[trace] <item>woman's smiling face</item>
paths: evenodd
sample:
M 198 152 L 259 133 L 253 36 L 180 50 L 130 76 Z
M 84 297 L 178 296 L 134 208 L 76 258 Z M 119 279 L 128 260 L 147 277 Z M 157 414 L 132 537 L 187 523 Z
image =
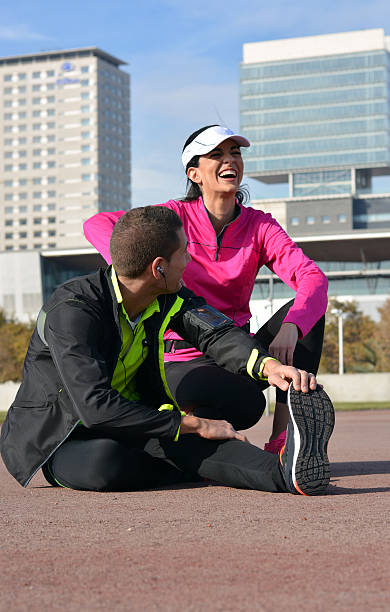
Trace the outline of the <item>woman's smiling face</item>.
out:
M 199 166 L 189 168 L 187 174 L 188 178 L 199 185 L 203 195 L 219 192 L 227 194 L 235 194 L 240 186 L 243 175 L 243 162 L 240 147 L 234 140 L 229 138 L 221 143 L 214 149 L 210 152 L 199 157 Z

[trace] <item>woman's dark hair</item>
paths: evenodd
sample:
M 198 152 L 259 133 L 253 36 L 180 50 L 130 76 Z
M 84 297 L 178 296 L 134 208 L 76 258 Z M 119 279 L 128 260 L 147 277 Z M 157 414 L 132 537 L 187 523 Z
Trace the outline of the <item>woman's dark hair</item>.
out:
M 201 190 L 198 184 L 190 180 L 187 175 L 186 194 L 184 198 L 180 198 L 181 201 L 187 202 L 195 200 L 202 196 Z M 245 204 L 249 201 L 250 197 L 249 191 L 245 185 L 241 185 L 236 193 L 235 197 L 240 204 Z M 191 134 L 184 144 L 182 152 L 199 134 L 211 127 L 219 127 L 218 124 L 213 124 L 201 128 Z M 196 155 L 188 162 L 185 169 L 186 175 L 190 167 L 198 167 L 199 163 L 199 155 Z

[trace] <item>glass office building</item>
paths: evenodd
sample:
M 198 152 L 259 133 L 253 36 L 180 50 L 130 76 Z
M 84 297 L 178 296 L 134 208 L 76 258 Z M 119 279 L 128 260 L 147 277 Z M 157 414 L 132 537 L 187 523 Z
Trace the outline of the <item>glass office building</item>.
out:
M 246 175 L 268 184 L 289 183 L 289 197 L 254 201 L 252 205 L 271 213 L 309 256 L 317 261 L 329 278 L 329 295 L 345 300 L 356 299 L 365 312 L 375 317 L 376 309 L 390 294 L 390 193 L 372 194 L 372 177 L 390 175 L 390 39 L 382 29 L 369 30 L 244 44 L 240 76 L 240 111 L 241 133 L 251 141 L 251 147 L 243 151 Z M 260 272 L 251 303 L 268 303 L 293 297 L 294 293 L 264 267 Z
M 241 131 L 253 144 L 245 154 L 247 175 L 267 183 L 290 182 L 290 196 L 303 196 L 367 192 L 370 188 L 372 174 L 389 174 L 390 162 L 390 133 L 389 129 L 390 111 L 389 93 L 390 61 L 390 38 L 385 36 L 382 29 L 295 39 L 244 44 L 244 60 L 241 66 Z

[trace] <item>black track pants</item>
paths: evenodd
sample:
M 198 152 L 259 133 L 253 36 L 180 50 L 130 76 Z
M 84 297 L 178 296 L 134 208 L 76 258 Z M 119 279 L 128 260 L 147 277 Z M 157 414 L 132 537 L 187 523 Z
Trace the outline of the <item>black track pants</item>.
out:
M 242 376 L 233 374 L 221 368 L 212 360 L 206 357 L 201 357 L 185 362 L 169 362 L 165 364 L 166 377 L 171 393 L 181 408 L 186 411 L 191 410 L 193 414 L 200 417 L 227 420 L 237 429 L 245 429 L 254 425 L 262 416 L 265 406 L 265 400 L 259 385 L 250 379 Z M 323 316 L 303 339 L 298 341 L 293 358 L 293 366 L 316 374 L 320 361 L 323 341 L 325 320 Z M 254 336 L 267 351 L 270 344 L 276 335 L 293 302 L 293 299 L 276 312 L 271 318 Z M 287 392 L 277 389 L 276 393 L 277 401 L 287 403 Z
M 68 440 L 59 448 L 45 465 L 43 471 L 46 478 L 52 485 L 60 485 L 79 490 L 108 491 L 127 491 L 145 489 L 207 479 L 214 480 L 228 486 L 275 492 L 285 492 L 286 488 L 280 467 L 279 457 L 266 452 L 251 444 L 236 440 L 216 441 L 205 440 L 195 435 L 181 435 L 178 442 L 153 439 L 145 440 L 120 440 L 104 433 L 78 427 Z

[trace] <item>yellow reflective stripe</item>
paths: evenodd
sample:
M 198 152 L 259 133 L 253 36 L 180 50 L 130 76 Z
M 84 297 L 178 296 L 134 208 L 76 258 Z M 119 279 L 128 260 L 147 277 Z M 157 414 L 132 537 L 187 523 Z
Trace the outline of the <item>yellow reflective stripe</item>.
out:
M 257 349 L 253 349 L 248 360 L 247 365 L 247 372 L 249 376 L 256 380 L 258 379 L 253 374 L 253 368 L 258 358 L 259 351 Z
M 158 411 L 162 411 L 166 410 L 169 411 L 173 411 L 174 407 L 172 404 L 164 404 L 159 407 Z M 177 432 L 173 440 L 175 442 L 177 442 L 179 438 L 180 431 L 181 425 L 179 425 Z M 180 410 L 179 411 L 181 415 L 182 416 L 186 416 L 186 413 L 184 411 Z
M 177 403 L 173 397 L 170 391 L 166 380 L 164 364 L 164 345 L 163 336 L 169 321 L 180 309 L 183 303 L 183 298 L 177 297 L 174 304 L 166 316 L 160 328 L 158 336 L 158 358 L 160 370 L 160 373 L 164 388 L 167 395 L 173 402 L 176 407 L 179 408 Z
M 174 439 L 173 440 L 174 442 L 178 442 L 180 431 L 181 425 L 179 425 L 177 432 Z
M 262 374 L 264 367 L 266 362 L 270 360 L 278 361 L 277 359 L 270 357 L 266 357 L 262 360 L 258 374 L 258 376 L 259 380 L 266 381 L 268 381 L 268 377 L 263 377 Z
M 113 266 L 111 268 L 111 279 L 113 286 L 116 298 L 119 304 L 123 302 L 123 298 L 120 290 L 118 281 L 116 273 Z

